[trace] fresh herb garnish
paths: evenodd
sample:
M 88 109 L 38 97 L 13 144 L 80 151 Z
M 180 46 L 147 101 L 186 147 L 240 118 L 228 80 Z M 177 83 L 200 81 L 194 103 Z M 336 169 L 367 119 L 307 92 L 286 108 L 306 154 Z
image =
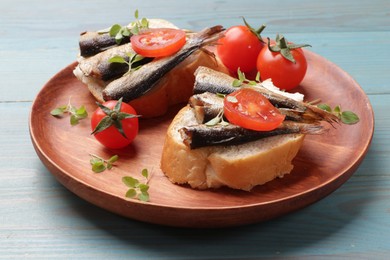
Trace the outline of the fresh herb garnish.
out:
M 125 75 L 131 72 L 139 69 L 142 65 L 139 65 L 135 67 L 133 67 L 135 63 L 140 61 L 144 59 L 144 57 L 138 54 L 134 53 L 127 53 L 125 54 L 129 57 L 129 61 L 122 57 L 117 55 L 112 57 L 107 61 L 110 63 L 116 63 L 127 64 L 129 67 L 128 72 L 125 73 Z
M 349 124 L 349 125 L 358 123 L 360 119 L 359 119 L 358 115 L 351 111 L 342 111 L 340 104 L 332 109 L 328 104 L 320 104 L 316 106 L 324 110 L 337 116 L 341 121 L 341 122 L 345 124 Z
M 219 125 L 223 125 L 224 126 L 229 125 L 229 123 L 225 121 L 223 117 L 224 115 L 223 109 L 221 109 L 221 110 L 217 115 L 217 116 L 206 122 L 205 125 L 210 127 L 215 126 L 219 124 Z
M 235 79 L 232 84 L 234 88 L 235 87 L 239 87 L 243 84 L 245 83 L 253 86 L 259 84 L 260 82 L 260 72 L 257 72 L 255 80 L 252 80 L 246 79 L 245 75 L 238 67 L 237 73 L 238 79 Z
M 134 14 L 136 21 L 132 22 L 131 25 L 131 33 L 134 34 L 139 34 L 140 30 L 144 29 L 148 29 L 149 27 L 149 21 L 145 18 L 141 18 L 143 19 L 139 20 L 139 14 L 137 9 Z
M 61 117 L 66 113 L 70 114 L 70 124 L 73 126 L 78 124 L 80 120 L 88 117 L 88 114 L 84 105 L 78 108 L 72 105 L 69 98 L 69 101 L 67 105 L 65 105 L 58 107 L 54 109 L 50 112 L 51 115 L 57 117 Z
M 130 29 L 126 26 L 122 26 L 119 24 L 115 24 L 110 28 L 109 33 L 110 37 L 114 37 L 117 44 L 120 44 L 124 38 L 130 37 L 131 33 Z
M 92 166 L 92 171 L 96 173 L 99 173 L 105 171 L 106 169 L 111 170 L 114 165 L 114 164 L 119 158 L 118 154 L 113 156 L 107 160 L 104 159 L 96 155 L 92 154 L 90 154 L 90 163 Z
M 145 18 L 141 18 L 143 19 L 139 20 L 139 14 L 137 9 L 134 14 L 134 16 L 136 20 L 130 24 L 130 28 L 127 26 L 122 26 L 119 24 L 115 24 L 111 26 L 108 30 L 109 36 L 114 37 L 117 44 L 121 44 L 122 40 L 129 37 L 132 35 L 140 34 L 138 33 L 143 29 L 148 29 L 149 27 L 149 21 Z M 108 31 L 105 30 L 101 30 L 100 33 L 104 33 Z
M 147 169 L 143 169 L 141 172 L 142 176 L 144 177 L 146 181 L 145 182 L 141 182 L 137 179 L 133 177 L 129 176 L 125 176 L 122 178 L 122 182 L 129 188 L 125 195 L 128 198 L 136 198 L 140 200 L 145 202 L 149 201 L 149 192 L 148 194 L 149 187 L 148 183 L 150 179 L 149 178 L 149 174 Z

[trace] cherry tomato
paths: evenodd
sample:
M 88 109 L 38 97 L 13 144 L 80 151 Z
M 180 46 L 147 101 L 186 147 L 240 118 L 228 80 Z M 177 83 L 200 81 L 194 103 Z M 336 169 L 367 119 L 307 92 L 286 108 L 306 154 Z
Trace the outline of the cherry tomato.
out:
M 186 41 L 186 33 L 182 30 L 167 28 L 155 28 L 153 29 L 149 29 L 131 37 L 131 43 L 133 50 L 142 56 L 147 57 L 163 57 L 171 55 L 175 53 L 181 49 L 185 45 Z
M 252 89 L 247 88 L 243 88 L 226 96 L 224 100 L 224 114 L 228 121 L 231 123 L 242 127 L 248 129 L 260 131 L 268 131 L 273 130 L 279 126 L 283 121 L 285 117 L 260 93 Z
M 239 67 L 243 73 L 248 73 L 255 69 L 256 69 L 256 61 L 258 54 L 265 44 L 259 40 L 259 38 L 246 26 L 241 25 L 237 26 L 234 26 L 228 29 L 225 33 L 225 37 L 221 38 L 218 42 L 217 49 L 217 54 L 220 59 L 225 66 L 232 72 L 236 72 Z
M 288 90 L 292 89 L 298 86 L 303 79 L 306 73 L 307 67 L 307 62 L 303 52 L 301 48 L 295 49 L 291 49 L 290 51 L 295 60 L 295 63 L 289 60 L 282 56 L 281 52 L 273 52 L 268 49 L 270 48 L 264 47 L 260 52 L 257 59 L 257 69 L 260 73 L 262 81 L 263 80 L 271 78 L 275 86 L 281 89 Z
M 91 120 L 91 127 L 94 132 L 99 123 L 105 118 L 109 117 L 114 120 L 119 120 L 118 117 L 119 112 L 121 113 L 125 113 L 130 115 L 134 115 L 134 117 L 122 119 L 120 121 L 124 135 L 123 136 L 117 128 L 116 129 L 115 123 L 100 132 L 94 133 L 95 138 L 102 144 L 108 148 L 114 149 L 118 149 L 123 148 L 129 145 L 135 138 L 138 133 L 139 124 L 138 119 L 136 112 L 133 107 L 125 103 L 121 103 L 120 108 L 117 112 L 115 109 L 115 107 L 119 101 L 111 100 L 101 104 L 105 107 L 111 110 L 110 116 L 106 114 L 101 107 L 97 108 L 92 115 Z

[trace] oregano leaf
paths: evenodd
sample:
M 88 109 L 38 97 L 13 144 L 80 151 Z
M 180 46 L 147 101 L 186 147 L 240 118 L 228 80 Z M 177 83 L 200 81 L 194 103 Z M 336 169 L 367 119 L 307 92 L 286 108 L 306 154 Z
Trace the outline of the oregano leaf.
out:
M 317 105 L 317 107 L 328 112 L 332 112 L 332 110 L 330 106 L 326 104 L 321 104 Z
M 79 122 L 79 121 L 78 117 L 72 114 L 70 118 L 70 124 L 73 126 L 77 125 Z
M 62 116 L 64 113 L 64 109 L 58 108 L 53 109 L 50 113 L 51 115 L 56 116 Z
M 359 118 L 354 112 L 350 111 L 343 111 L 341 114 L 341 119 L 343 123 L 348 124 L 355 124 L 359 122 L 360 120 Z
M 145 167 L 141 172 L 142 176 L 144 176 L 147 180 L 148 178 L 148 174 L 149 176 L 148 171 Z
M 137 194 L 136 190 L 134 189 L 130 189 L 126 192 L 125 196 L 129 198 L 134 198 Z
M 141 192 L 143 193 L 139 194 L 138 198 L 140 198 L 138 199 L 145 202 L 149 201 L 149 193 L 147 192 Z
M 112 25 L 109 31 L 109 35 L 112 37 L 116 37 L 116 36 L 120 31 L 122 27 L 122 26 L 118 24 L 114 24 L 113 27 Z
M 113 163 L 117 161 L 119 158 L 119 156 L 117 155 L 115 155 L 111 157 L 108 161 L 109 163 Z
M 139 181 L 136 179 L 130 176 L 126 176 L 122 178 L 122 182 L 127 186 L 131 188 L 135 188 L 136 186 L 137 184 L 138 186 Z
M 106 165 L 105 167 L 104 162 L 100 161 L 95 162 L 92 166 L 92 171 L 96 173 L 99 173 L 104 171 L 105 169 L 106 171 Z
M 122 63 L 127 63 L 125 59 L 123 57 L 119 56 L 115 56 L 111 57 L 108 61 L 110 63 L 119 63 L 124 64 Z

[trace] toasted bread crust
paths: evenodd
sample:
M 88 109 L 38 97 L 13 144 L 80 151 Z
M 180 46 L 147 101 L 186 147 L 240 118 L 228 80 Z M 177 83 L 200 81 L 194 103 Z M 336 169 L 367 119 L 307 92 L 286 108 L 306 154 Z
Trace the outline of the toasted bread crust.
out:
M 298 152 L 304 139 L 304 135 L 298 134 L 293 134 L 277 136 L 251 142 L 235 146 L 221 146 L 205 147 L 191 150 L 183 143 L 180 135 L 177 130 L 186 125 L 194 120 L 192 109 L 188 106 L 179 111 L 169 127 L 167 132 L 161 160 L 161 169 L 170 180 L 171 182 L 179 184 L 188 184 L 193 188 L 199 189 L 216 188 L 223 186 L 227 186 L 231 188 L 249 191 L 255 186 L 263 184 L 283 175 L 290 173 L 293 168 L 292 161 Z

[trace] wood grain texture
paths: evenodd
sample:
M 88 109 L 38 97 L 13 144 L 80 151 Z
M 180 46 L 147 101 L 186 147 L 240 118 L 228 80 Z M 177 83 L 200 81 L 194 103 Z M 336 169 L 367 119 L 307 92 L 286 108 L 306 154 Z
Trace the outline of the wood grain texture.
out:
M 297 6 L 295 1 L 148 1 L 85 1 L 5 0 L 0 3 L 0 31 L 2 35 L 0 42 L 0 74 L 2 78 L 0 85 L 0 154 L 0 259 L 53 259 L 105 259 L 257 259 L 261 258 L 320 259 L 332 257 L 338 259 L 386 259 L 390 252 L 390 164 L 389 159 L 390 149 L 390 94 L 390 68 L 387 61 L 389 57 L 390 30 L 389 1 L 349 1 L 303 1 Z M 100 209 L 80 199 L 65 189 L 45 168 L 37 157 L 30 141 L 27 122 L 32 101 L 45 82 L 59 70 L 74 61 L 77 50 L 77 36 L 82 30 L 103 28 L 115 22 L 124 23 L 132 19 L 132 13 L 138 7 L 142 16 L 161 17 L 171 20 L 180 26 L 195 29 L 218 23 L 228 26 L 241 22 L 239 16 L 244 16 L 254 25 L 266 22 L 268 37 L 280 31 L 293 40 L 313 44 L 311 50 L 331 60 L 353 76 L 369 95 L 375 114 L 375 134 L 367 157 L 351 179 L 331 195 L 313 205 L 298 212 L 264 223 L 237 228 L 214 230 L 177 229 L 146 224 L 122 218 Z

